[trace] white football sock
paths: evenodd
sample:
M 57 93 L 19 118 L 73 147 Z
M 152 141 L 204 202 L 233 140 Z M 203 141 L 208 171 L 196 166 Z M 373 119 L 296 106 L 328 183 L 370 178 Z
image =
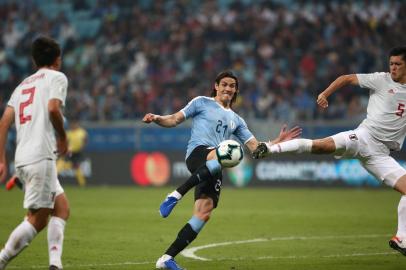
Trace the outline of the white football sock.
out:
M 52 216 L 48 224 L 48 238 L 49 260 L 49 264 L 52 265 L 57 266 L 57 267 L 62 269 L 62 263 L 61 259 L 63 247 L 64 234 L 64 230 L 66 222 L 66 221 L 58 217 Z
M 287 141 L 280 143 L 274 144 L 266 143 L 268 150 L 270 154 L 277 153 L 310 153 L 312 148 L 313 141 L 309 139 L 295 139 Z
M 169 194 L 170 197 L 174 197 L 178 199 L 179 201 L 182 197 L 182 195 L 176 190 L 173 191 L 173 192 Z
M 10 235 L 8 240 L 4 247 L 0 253 L 0 260 L 3 261 L 4 266 L 13 258 L 19 254 L 25 247 L 27 247 L 36 235 L 37 233 L 36 229 L 34 228 L 32 224 L 25 220 L 18 225 Z
M 397 236 L 403 240 L 406 239 L 406 195 L 403 195 L 400 200 L 398 207 L 398 230 L 396 236 Z

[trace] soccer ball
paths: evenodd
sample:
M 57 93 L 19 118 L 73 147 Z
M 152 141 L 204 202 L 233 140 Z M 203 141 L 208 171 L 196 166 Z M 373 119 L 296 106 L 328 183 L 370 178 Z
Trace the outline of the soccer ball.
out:
M 222 166 L 228 168 L 233 167 L 239 164 L 243 157 L 243 152 L 242 148 L 238 142 L 233 140 L 226 140 L 224 141 L 223 141 L 217 146 L 216 151 L 218 161 L 219 161 Z

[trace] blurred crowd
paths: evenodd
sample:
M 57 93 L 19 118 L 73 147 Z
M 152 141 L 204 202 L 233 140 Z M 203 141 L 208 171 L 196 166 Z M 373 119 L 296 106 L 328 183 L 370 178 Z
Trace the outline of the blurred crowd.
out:
M 240 94 L 234 109 L 244 117 L 263 118 L 291 122 L 318 119 L 359 119 L 364 117 L 367 99 L 367 91 L 349 87 L 334 95 L 327 111 L 319 111 L 315 104 L 316 96 L 339 75 L 353 73 L 363 73 L 388 70 L 387 52 L 391 47 L 406 44 L 406 20 L 402 17 L 406 12 L 406 1 L 298 1 L 212 0 L 137 0 L 28 0 L 22 1 L 0 0 L 0 98 L 0 111 L 2 111 L 11 93 L 23 78 L 34 71 L 29 57 L 31 41 L 39 34 L 49 35 L 57 39 L 63 47 L 63 71 L 69 78 L 69 87 L 66 112 L 67 117 L 85 121 L 107 121 L 140 119 L 147 111 L 162 114 L 171 113 L 180 109 L 192 98 L 198 95 L 209 95 L 216 74 L 224 69 L 233 69 L 240 78 Z

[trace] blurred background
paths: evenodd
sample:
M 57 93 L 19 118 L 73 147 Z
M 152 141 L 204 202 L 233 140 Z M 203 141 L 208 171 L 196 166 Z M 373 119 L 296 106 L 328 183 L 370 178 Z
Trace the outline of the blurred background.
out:
M 144 113 L 169 114 L 178 111 L 196 96 L 210 94 L 216 74 L 225 69 L 232 69 L 240 77 L 240 94 L 234 110 L 242 116 L 258 139 L 263 140 L 277 136 L 282 123 L 303 126 L 303 137 L 318 138 L 356 127 L 364 117 L 368 98 L 368 90 L 348 86 L 331 97 L 329 109 L 323 112 L 316 107 L 315 99 L 338 75 L 388 70 L 388 50 L 392 47 L 406 44 L 405 1 L 297 1 L 213 0 L 209 1 L 187 0 L 169 1 L 131 0 L 30 0 L 22 1 L 0 0 L 0 112 L 2 113 L 13 90 L 22 79 L 34 71 L 29 55 L 32 40 L 41 33 L 58 39 L 63 49 L 63 71 L 70 80 L 65 115 L 68 121 L 78 121 L 87 134 L 80 167 L 87 184 L 158 185 L 177 184 L 189 177 L 183 160 L 190 129 L 190 122 L 171 130 L 144 124 L 140 121 Z M 374 186 L 380 185 L 355 161 L 337 161 L 327 156 L 287 156 L 255 162 L 247 154 L 243 164 L 227 172 L 228 184 L 239 186 L 252 185 L 267 186 L 271 185 Z M 59 172 L 65 183 L 75 183 L 75 166 L 68 162 Z M 10 134 L 8 143 L 10 158 L 14 150 L 14 134 Z M 406 156 L 403 150 L 395 156 L 403 164 Z

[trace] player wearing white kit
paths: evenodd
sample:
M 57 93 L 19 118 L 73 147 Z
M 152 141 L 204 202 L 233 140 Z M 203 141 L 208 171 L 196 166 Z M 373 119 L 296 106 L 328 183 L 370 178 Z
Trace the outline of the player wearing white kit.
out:
M 56 165 L 56 154 L 66 154 L 67 148 L 67 140 L 63 124 L 63 117 L 61 109 L 65 103 L 68 82 L 66 76 L 58 71 L 61 67 L 61 50 L 59 44 L 49 37 L 38 37 L 32 44 L 32 57 L 38 71 L 22 81 L 14 91 L 9 101 L 0 123 L 0 181 L 7 175 L 7 167 L 5 155 L 5 146 L 8 130 L 14 121 L 17 134 L 17 142 L 15 158 L 16 175 L 25 185 L 24 208 L 28 209 L 27 215 L 23 222 L 14 229 L 0 254 L 0 270 L 5 269 L 7 264 L 25 248 L 42 229 L 48 226 L 49 269 L 62 269 L 61 258 L 65 223 L 69 216 L 69 206 L 67 198 L 57 178 Z
M 356 85 L 369 89 L 370 96 L 367 111 L 367 117 L 356 129 L 340 133 L 327 138 L 314 140 L 304 139 L 297 139 L 276 144 L 266 143 L 260 143 L 253 154 L 255 158 L 284 152 L 299 153 L 333 154 L 338 158 L 343 157 L 359 159 L 363 167 L 378 179 L 387 185 L 391 186 L 402 194 L 398 208 L 398 229 L 396 235 L 389 242 L 389 246 L 406 256 L 406 170 L 390 156 L 390 152 L 400 150 L 406 135 L 406 46 L 393 48 L 389 54 L 390 73 L 355 74 L 340 76 L 326 89 L 318 97 L 317 102 L 320 107 L 327 108 L 328 104 L 327 98 L 338 89 L 349 84 Z

